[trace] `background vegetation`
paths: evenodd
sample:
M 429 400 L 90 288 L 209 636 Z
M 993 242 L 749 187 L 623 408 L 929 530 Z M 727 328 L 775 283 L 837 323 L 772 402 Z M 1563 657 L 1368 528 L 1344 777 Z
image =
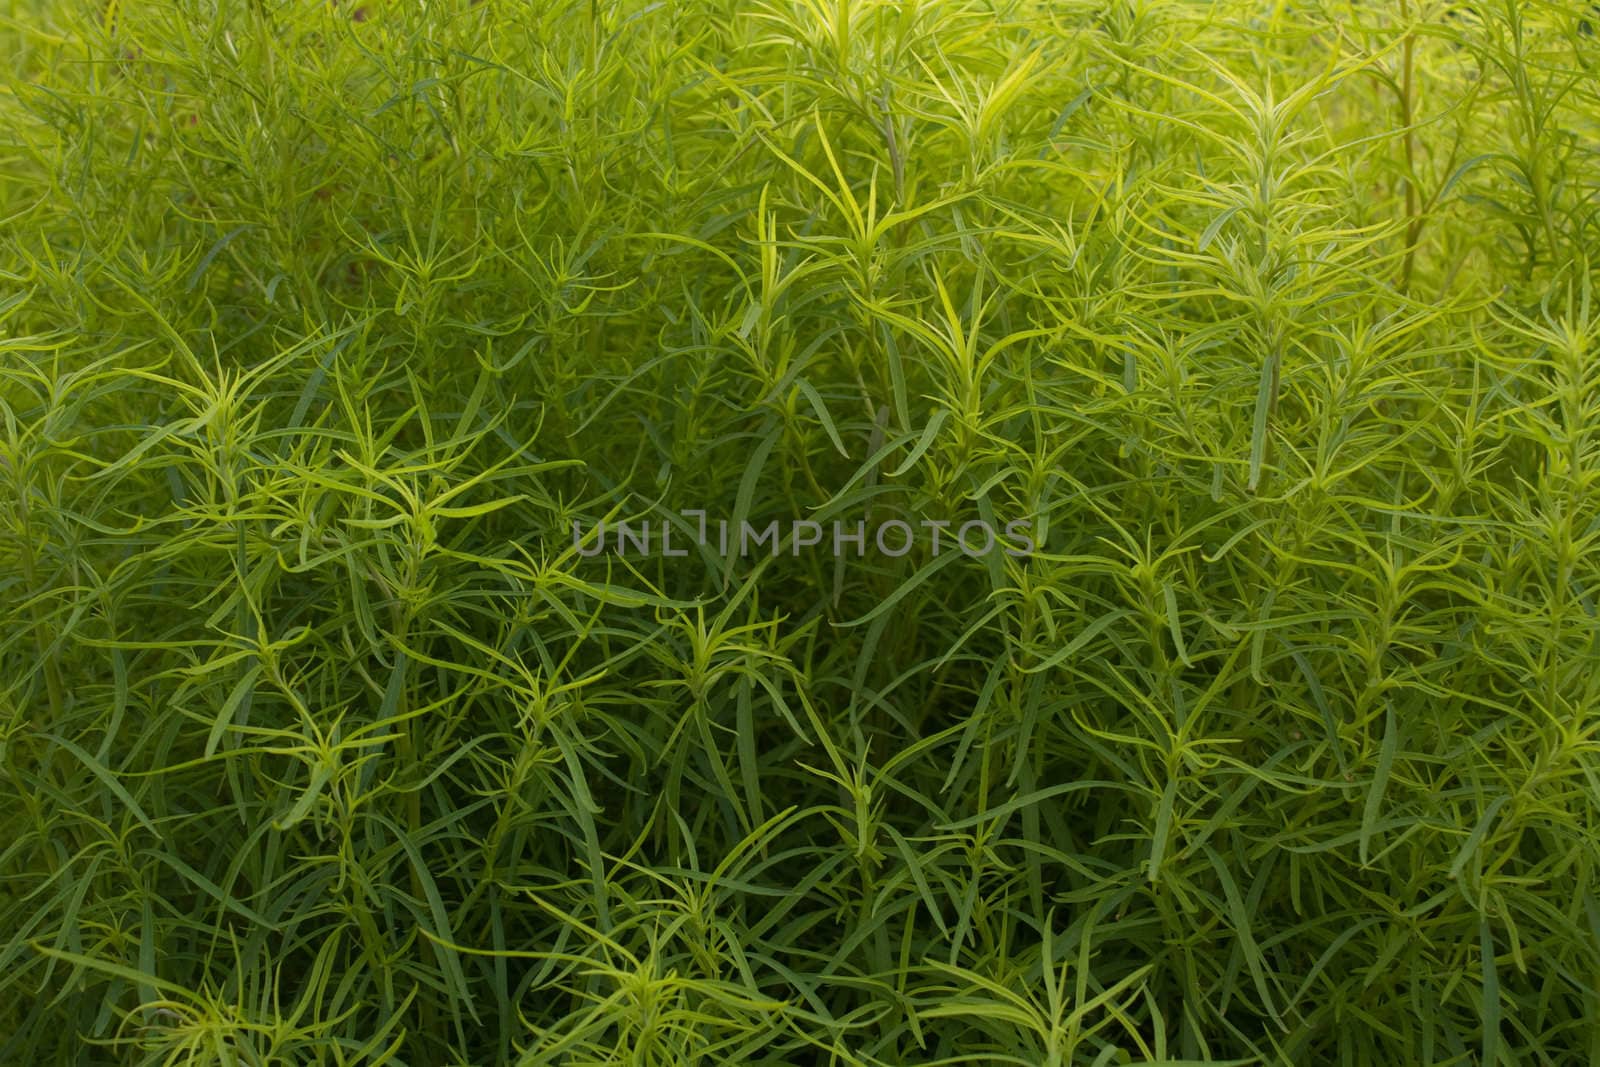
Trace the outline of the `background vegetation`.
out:
M 1100 0 L 120 0 L 111 7 L 2 0 L 0 44 L 0 1062 L 19 1064 L 1102 1064 L 1196 1061 L 1287 1064 L 1600 1063 L 1600 620 L 1600 307 L 1593 292 L 1600 235 L 1600 20 L 1585 3 Z M 748 518 L 1032 518 L 1038 555 L 588 559 L 571 550 L 572 520 L 667 518 L 690 506 Z

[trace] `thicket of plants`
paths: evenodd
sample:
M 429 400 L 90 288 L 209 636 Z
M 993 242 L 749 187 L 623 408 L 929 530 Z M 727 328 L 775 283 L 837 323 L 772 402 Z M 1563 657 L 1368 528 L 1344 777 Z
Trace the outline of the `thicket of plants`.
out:
M 6 0 L 0 44 L 0 1063 L 177 1064 L 1572 1064 L 1600 1062 L 1600 620 L 1600 305 L 1600 19 L 1586 3 L 1119 0 L 339 0 L 116 0 L 111 7 Z M 792 551 L 739 555 L 695 544 L 692 510 L 748 521 L 1032 521 L 1032 555 Z M 619 520 L 672 524 L 688 556 L 580 554 L 571 530 Z

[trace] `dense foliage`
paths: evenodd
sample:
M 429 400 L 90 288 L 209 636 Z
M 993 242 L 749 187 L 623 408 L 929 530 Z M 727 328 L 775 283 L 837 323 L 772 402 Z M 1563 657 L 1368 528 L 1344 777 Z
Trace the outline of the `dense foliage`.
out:
M 1600 323 L 1600 19 L 1586 3 L 1194 0 L 117 0 L 111 7 L 5 0 L 0 45 L 0 1062 L 11 1064 L 1122 1064 L 1571 1064 L 1600 1062 Z M 1032 522 L 1033 554 L 811 550 L 723 554 L 684 511 L 740 522 Z M 572 526 L 669 522 L 689 554 L 578 552 Z

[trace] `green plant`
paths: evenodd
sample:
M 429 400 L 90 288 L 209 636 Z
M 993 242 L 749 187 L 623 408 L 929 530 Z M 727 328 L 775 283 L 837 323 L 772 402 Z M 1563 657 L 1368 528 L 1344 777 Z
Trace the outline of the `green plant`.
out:
M 1600 49 L 1589 4 L 954 0 L 444 0 L 120 0 L 109 9 L 8 0 L 0 17 L 0 279 L 0 1062 L 168 1064 L 1567 1064 L 1599 1060 L 1600 326 L 1592 251 L 1600 245 Z M 1036 552 L 804 552 L 791 534 L 754 556 L 696 543 L 694 510 L 734 522 L 1030 522 Z M 665 522 L 687 555 L 580 552 L 572 528 Z

